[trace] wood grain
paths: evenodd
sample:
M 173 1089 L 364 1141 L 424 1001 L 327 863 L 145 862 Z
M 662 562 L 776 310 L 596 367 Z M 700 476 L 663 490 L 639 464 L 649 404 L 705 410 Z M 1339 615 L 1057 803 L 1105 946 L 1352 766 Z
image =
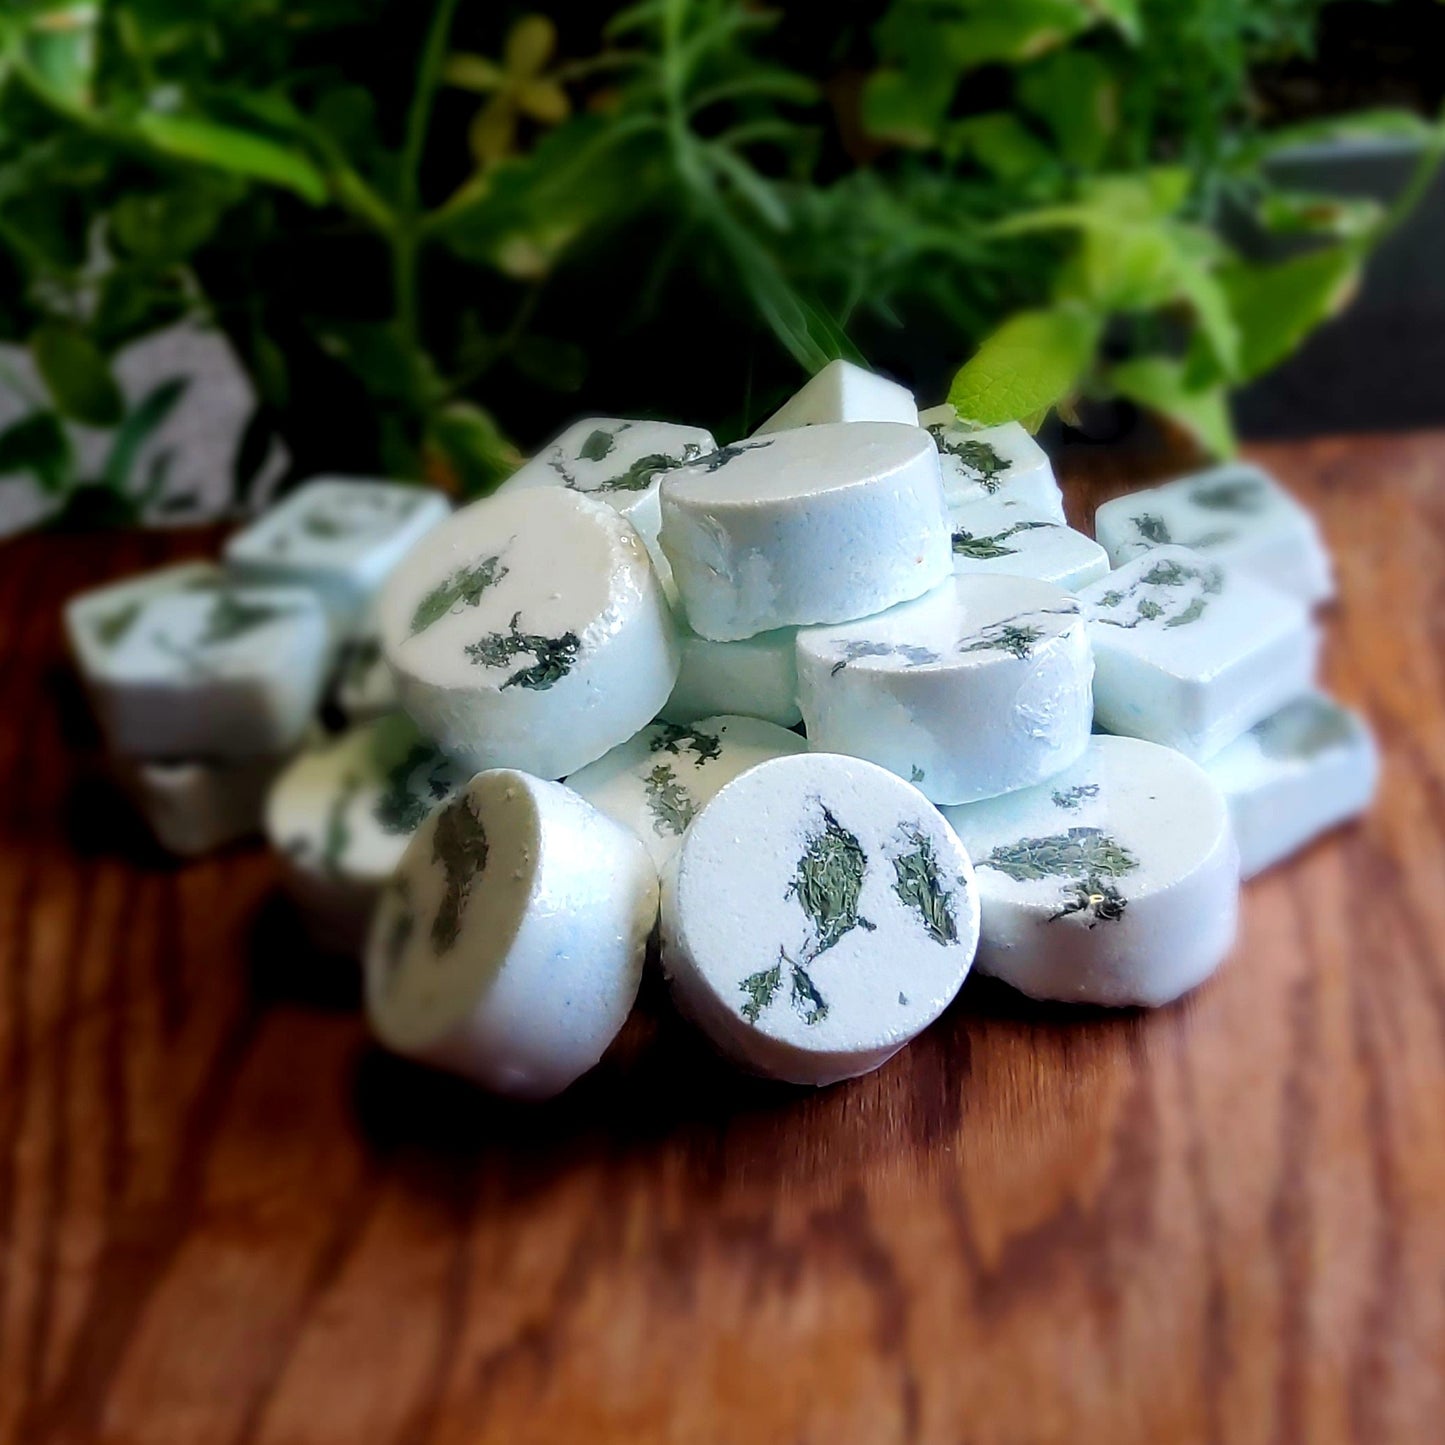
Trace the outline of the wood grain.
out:
M 813 1095 L 740 1081 L 713 1064 L 649 984 L 637 1016 L 597 1074 L 553 1106 L 515 1109 L 382 1056 L 366 1045 L 349 976 L 298 948 L 267 857 L 254 848 L 179 867 L 149 848 L 87 761 L 88 733 L 60 659 L 56 604 L 78 587 L 211 544 L 211 537 L 28 538 L 0 551 L 0 1441 L 30 1444 L 521 1445 L 537 1442 L 1359 1442 L 1438 1440 L 1445 1402 L 1445 434 L 1258 449 L 1324 520 L 1344 584 L 1327 648 L 1332 685 L 1376 721 L 1388 762 L 1376 812 L 1249 888 L 1241 945 L 1219 977 L 1183 1004 L 1146 1017 L 1043 1010 L 976 980 L 940 1024 L 877 1075 Z M 1072 484 L 1081 514 L 1118 488 L 1117 464 L 1103 458 Z

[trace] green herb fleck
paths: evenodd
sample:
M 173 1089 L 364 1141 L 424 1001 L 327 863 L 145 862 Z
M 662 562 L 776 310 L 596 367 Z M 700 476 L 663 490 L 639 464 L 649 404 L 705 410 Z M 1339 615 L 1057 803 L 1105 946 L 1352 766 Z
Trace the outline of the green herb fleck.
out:
M 593 490 L 598 492 L 635 491 L 645 490 L 658 474 L 678 468 L 693 460 L 701 454 L 701 448 L 695 443 L 687 443 L 681 456 L 674 456 L 663 453 L 648 454 L 636 460 L 620 475 L 598 484 Z
M 956 944 L 958 936 L 951 892 L 944 887 L 940 879 L 933 841 L 916 826 L 904 827 L 904 837 L 913 845 L 912 849 L 893 858 L 895 877 L 894 892 L 903 903 L 917 912 L 929 936 L 940 945 Z
M 1179 613 L 1165 621 L 1163 625 L 1167 630 L 1191 624 L 1203 616 L 1207 606 L 1207 601 L 1203 596 L 1195 598 Z
M 346 775 L 328 810 L 322 847 L 322 863 L 327 872 L 334 875 L 341 871 L 341 863 L 350 846 L 353 835 L 346 816 L 361 787 L 361 779 L 355 775 Z
M 1242 478 L 1198 486 L 1189 493 L 1189 501 L 1203 509 L 1256 514 L 1264 509 L 1264 485 L 1257 478 Z
M 139 600 L 133 600 L 95 617 L 91 625 L 96 639 L 104 648 L 114 648 L 130 631 L 143 610 L 143 603 Z
M 1100 785 L 1096 783 L 1073 786 L 1066 790 L 1053 790 L 1052 801 L 1056 807 L 1069 811 L 1077 811 L 1083 800 L 1096 797 L 1100 791 Z
M 1012 463 L 1002 457 L 992 445 L 976 438 L 967 437 L 953 438 L 947 424 L 936 424 L 927 428 L 933 436 L 940 452 L 956 457 L 970 470 L 975 473 L 987 493 L 991 495 L 996 493 L 1001 483 L 999 479 L 1002 473 L 1010 468 Z
M 400 967 L 405 950 L 415 932 L 416 916 L 411 906 L 410 889 L 406 880 L 398 878 L 393 881 L 389 890 L 396 898 L 395 911 L 386 931 L 382 951 L 386 980 L 388 986 L 394 980 Z
M 697 810 L 695 802 L 677 780 L 670 763 L 658 763 L 647 776 L 645 783 L 648 808 L 654 819 L 654 831 L 661 836 L 670 833 L 675 836 L 682 836 Z
M 1098 827 L 1073 827 L 1063 834 L 1024 838 L 1011 845 L 995 847 L 980 865 L 1002 872 L 1016 881 L 1031 881 L 1055 877 L 1083 879 L 1096 875 L 1116 878 L 1125 876 L 1139 867 L 1139 861 L 1129 849 Z
M 910 765 L 910 773 L 909 782 L 916 784 L 921 783 L 925 778 L 924 770 L 919 767 L 915 764 Z
M 658 732 L 648 741 L 649 752 L 664 751 L 675 756 L 680 756 L 683 749 L 690 749 L 695 755 L 696 766 L 700 766 L 706 761 L 718 759 L 721 755 L 721 739 L 719 735 L 698 730 L 695 726 L 688 726 L 671 723 L 657 724 Z
M 811 836 L 784 897 L 795 895 L 817 932 L 813 958 L 832 947 L 857 926 L 871 931 L 876 926 L 857 913 L 867 860 L 857 836 L 839 823 L 828 808 L 823 809 L 824 830 Z
M 359 528 L 330 512 L 318 508 L 306 512 L 300 519 L 301 530 L 307 535 L 322 540 L 333 540 L 354 534 Z
M 746 452 L 763 448 L 772 445 L 773 437 L 762 440 L 743 443 L 735 443 L 717 449 L 701 458 L 695 465 L 706 474 L 712 474 Z
M 791 969 L 791 1003 L 806 1024 L 812 1026 L 826 1018 L 829 1012 L 829 1006 L 817 989 L 811 977 L 801 963 L 793 962 Z
M 741 1007 L 741 1015 L 750 1022 L 756 1024 L 764 1010 L 770 1005 L 781 985 L 781 964 L 775 964 L 770 968 L 756 972 L 743 980 L 739 986 L 741 991 L 747 996 L 747 1000 Z
M 1173 540 L 1164 519 L 1156 514 L 1146 513 L 1133 518 L 1138 534 L 1146 541 L 1154 545 L 1167 545 Z
M 408 835 L 414 832 L 426 817 L 432 803 L 447 795 L 451 788 L 448 778 L 449 761 L 434 744 L 422 741 L 415 744 L 388 772 L 373 810 L 373 816 L 383 832 L 393 835 Z M 423 770 L 427 770 L 419 788 L 414 784 L 414 775 Z
M 1113 884 L 1092 875 L 1081 881 L 1070 885 L 1064 890 L 1064 900 L 1059 909 L 1049 917 L 1048 922 L 1081 913 L 1091 913 L 1093 921 L 1087 926 L 1092 929 L 1100 922 L 1116 922 L 1121 919 L 1127 906 L 1127 900 Z
M 938 654 L 928 649 L 913 645 L 860 640 L 854 640 L 844 644 L 841 658 L 831 667 L 830 676 L 836 676 L 851 663 L 870 657 L 899 656 L 909 666 L 920 666 L 936 663 L 940 660 Z
M 1002 545 L 1007 541 L 1022 532 L 1056 525 L 1043 521 L 1023 521 L 995 534 L 979 536 L 962 529 L 955 530 L 952 535 L 952 550 L 954 554 L 973 560 L 991 560 L 1017 554 L 1020 548 Z
M 1310 697 L 1300 699 L 1257 724 L 1252 731 L 1263 754 L 1270 759 L 1307 761 L 1325 752 L 1350 744 L 1355 737 L 1355 723 L 1345 711 L 1321 699 Z
M 205 648 L 225 644 L 289 614 L 293 609 L 270 602 L 249 602 L 231 591 L 217 593 L 203 630 L 197 641 L 197 646 Z
M 512 616 L 507 634 L 493 634 L 465 647 L 465 654 L 478 665 L 490 668 L 506 667 L 517 655 L 528 654 L 537 659 L 533 664 L 515 672 L 502 683 L 501 691 L 516 685 L 538 691 L 547 690 L 569 673 L 577 660 L 581 645 L 578 635 L 570 629 L 556 638 L 519 631 L 519 612 Z
M 485 592 L 508 575 L 508 569 L 497 554 L 474 564 L 461 567 L 427 593 L 416 607 L 411 622 L 409 635 L 414 637 L 460 606 L 476 607 Z
M 601 461 L 612 452 L 616 444 L 615 434 L 605 429 L 598 428 L 592 431 L 584 441 L 578 453 L 580 459 L 591 462 Z
M 444 869 L 443 896 L 431 928 L 431 940 L 437 954 L 445 953 L 455 945 L 460 931 L 461 914 L 475 879 L 485 867 L 488 855 L 488 843 L 483 825 L 469 796 L 463 792 L 437 815 L 432 844 L 432 861 Z

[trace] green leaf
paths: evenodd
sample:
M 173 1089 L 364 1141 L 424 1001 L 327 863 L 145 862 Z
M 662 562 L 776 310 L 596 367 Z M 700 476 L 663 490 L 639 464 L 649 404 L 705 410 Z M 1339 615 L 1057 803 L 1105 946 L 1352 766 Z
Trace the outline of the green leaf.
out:
M 99 19 L 98 6 L 71 4 L 54 6 L 31 21 L 24 35 L 23 50 L 38 82 L 51 94 L 70 107 L 89 108 L 96 57 L 96 31 Z
M 1052 406 L 1071 393 L 1090 365 L 1101 329 L 1100 315 L 1079 306 L 1063 306 L 1023 311 L 1006 320 L 981 346 L 954 378 L 947 398 L 960 417 L 983 426 L 1018 420 Z
M 36 365 L 59 411 L 66 416 L 92 426 L 109 427 L 119 423 L 124 409 L 123 399 L 102 355 L 92 341 L 74 326 L 60 322 L 48 322 L 41 325 L 30 337 L 30 349 Z
M 319 206 L 329 197 L 325 177 L 303 152 L 258 133 L 193 117 L 147 112 L 136 118 L 135 127 L 148 142 L 169 155 L 214 166 L 224 171 L 280 186 Z
M 950 69 L 930 77 L 921 76 L 913 70 L 886 68 L 875 72 L 865 80 L 860 99 L 860 119 L 866 133 L 873 138 L 923 150 L 934 144 L 947 113 L 956 84 L 956 74 Z
M 520 458 L 515 448 L 506 439 L 489 413 L 469 402 L 455 402 L 431 419 L 427 435 L 428 444 L 440 452 L 455 473 L 464 494 L 471 496 L 487 495 L 520 464 Z
M 1359 279 L 1362 255 L 1354 244 L 1318 250 L 1280 262 L 1262 266 L 1239 262 L 1224 269 L 1219 277 L 1241 336 L 1237 375 L 1245 381 L 1263 374 L 1295 349 L 1314 328 L 1343 309 L 1354 295 Z
M 938 26 L 938 41 L 945 47 L 950 58 L 963 70 L 993 63 L 1016 63 L 1035 58 L 1064 44 L 1097 22 L 1090 6 L 1081 0 L 1011 0 L 1005 5 L 992 0 L 969 0 L 967 19 Z
M 116 491 L 128 491 L 132 471 L 141 448 L 170 414 L 188 388 L 189 378 L 177 376 L 158 383 L 129 413 L 118 430 L 102 470 L 101 482 Z
M 1023 71 L 1017 82 L 1018 97 L 1023 106 L 1044 121 L 1052 131 L 1062 157 L 1072 165 L 1091 171 L 1099 166 L 1119 122 L 1119 83 L 1098 56 L 1082 50 L 1057 53 Z
M 1151 356 L 1136 358 L 1113 367 L 1106 380 L 1115 392 L 1180 424 L 1215 456 L 1233 455 L 1236 445 L 1224 389 L 1219 385 L 1200 387 L 1190 385 L 1185 363 L 1175 358 Z
M 961 120 L 948 129 L 948 147 L 954 154 L 969 154 L 990 173 L 1006 181 L 1024 180 L 1043 171 L 1057 168 L 1054 153 L 1013 115 L 1006 112 L 991 112 Z
M 55 493 L 62 491 L 72 474 L 72 451 L 68 436 L 60 417 L 52 411 L 36 411 L 0 430 L 0 475 L 25 474 L 32 475 L 45 491 Z

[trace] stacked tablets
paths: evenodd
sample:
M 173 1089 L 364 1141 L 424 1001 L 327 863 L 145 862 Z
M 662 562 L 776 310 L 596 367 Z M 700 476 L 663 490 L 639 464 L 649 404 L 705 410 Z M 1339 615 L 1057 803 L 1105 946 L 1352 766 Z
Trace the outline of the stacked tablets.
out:
M 271 786 L 265 826 L 318 939 L 363 952 L 370 1021 L 386 1047 L 526 1098 L 561 1091 L 602 1056 L 632 1007 L 654 924 L 673 1001 L 723 1056 L 746 1070 L 821 1085 L 878 1067 L 947 1008 L 973 964 L 1035 997 L 1117 1006 L 1166 1004 L 1211 975 L 1234 940 L 1241 871 L 1256 872 L 1368 803 L 1377 765 L 1362 723 L 1313 690 L 1318 636 L 1308 608 L 1330 595 L 1330 564 L 1309 517 L 1263 472 L 1223 468 L 1101 507 L 1097 542 L 1068 527 L 1049 459 L 1020 425 L 976 428 L 944 406 L 922 413 L 899 384 L 835 361 L 747 438 L 721 447 L 702 429 L 646 420 L 592 417 L 574 424 L 490 497 L 454 513 L 424 490 L 336 480 L 304 488 L 231 542 L 226 568 L 180 568 L 72 603 L 71 636 L 115 752 L 161 769 L 172 800 L 215 758 L 271 776 L 298 747 L 334 663 L 333 697 L 347 730 L 303 747 Z

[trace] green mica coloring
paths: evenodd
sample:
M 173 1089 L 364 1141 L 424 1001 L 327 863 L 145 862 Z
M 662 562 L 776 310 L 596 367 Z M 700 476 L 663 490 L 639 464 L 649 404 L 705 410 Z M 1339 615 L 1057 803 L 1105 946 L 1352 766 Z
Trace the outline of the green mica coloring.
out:
M 409 636 L 416 636 L 460 606 L 476 607 L 485 592 L 508 575 L 508 568 L 502 564 L 500 555 L 494 555 L 458 569 L 428 592 L 417 605 L 410 624 Z
M 654 819 L 654 831 L 660 835 L 681 836 L 695 815 L 696 806 L 692 798 L 678 782 L 671 766 L 666 763 L 657 763 L 644 781 L 648 808 Z
M 917 913 L 930 937 L 941 946 L 956 943 L 958 937 L 952 894 L 941 882 L 932 839 L 916 827 L 904 828 L 905 839 L 914 846 L 908 851 L 892 858 L 895 874 L 894 892 L 901 901 Z
M 469 796 L 462 794 L 438 813 L 432 840 L 432 861 L 444 870 L 443 896 L 431 926 L 431 942 L 437 954 L 445 953 L 455 945 L 459 934 L 462 912 L 474 881 L 485 867 L 488 855 L 488 843 L 483 825 Z
M 519 612 L 512 616 L 507 634 L 495 633 L 465 647 L 465 655 L 477 665 L 492 668 L 506 667 L 519 655 L 530 655 L 536 659 L 534 663 L 511 674 L 501 686 L 501 690 L 516 686 L 538 691 L 548 690 L 571 671 L 579 655 L 581 644 L 577 634 L 569 630 L 554 638 L 519 631 Z
M 998 533 L 980 536 L 959 528 L 952 533 L 952 550 L 954 554 L 973 560 L 992 560 L 1017 554 L 1020 548 L 1002 545 L 1021 532 L 1050 527 L 1054 524 L 1042 521 L 1023 521 Z
M 694 752 L 696 765 L 700 766 L 706 761 L 718 759 L 721 755 L 721 740 L 719 735 L 699 730 L 694 726 L 671 723 L 657 724 L 657 733 L 649 740 L 648 747 L 650 752 L 664 751 L 674 756 L 680 756 L 684 749 Z

